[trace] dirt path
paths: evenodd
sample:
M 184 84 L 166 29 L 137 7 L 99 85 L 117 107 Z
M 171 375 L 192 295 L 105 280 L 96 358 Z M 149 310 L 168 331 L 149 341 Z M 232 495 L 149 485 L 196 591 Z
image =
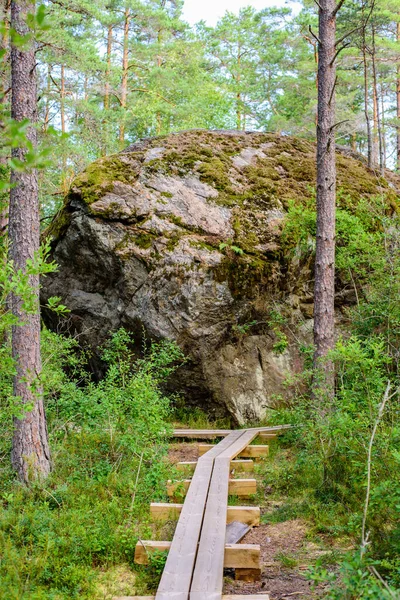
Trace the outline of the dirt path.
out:
M 244 583 L 226 579 L 225 593 L 247 594 L 268 593 L 271 600 L 300 599 L 311 599 L 316 597 L 310 589 L 310 584 L 301 572 L 309 565 L 302 565 L 301 556 L 304 552 L 305 538 L 307 529 L 304 523 L 298 519 L 284 522 L 262 525 L 252 529 L 243 540 L 243 543 L 259 544 L 261 547 L 262 567 L 261 581 L 254 583 Z

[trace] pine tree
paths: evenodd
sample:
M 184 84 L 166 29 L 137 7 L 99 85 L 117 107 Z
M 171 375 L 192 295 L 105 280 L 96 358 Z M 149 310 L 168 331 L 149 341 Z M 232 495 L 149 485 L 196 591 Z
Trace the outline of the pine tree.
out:
M 336 7 L 335 0 L 320 0 L 319 9 L 318 77 L 317 161 L 317 215 L 314 305 L 314 367 L 315 371 L 314 386 L 314 395 L 329 398 L 334 395 L 334 373 L 333 364 L 327 357 L 335 342 L 334 305 L 335 281 L 335 213 L 336 191 L 335 134 L 336 42 L 336 13 L 340 3 Z
M 12 149 L 13 166 L 11 177 L 12 186 L 10 196 L 9 224 L 10 256 L 16 270 L 26 271 L 28 261 L 32 261 L 39 250 L 39 210 L 37 169 L 24 167 L 29 153 L 34 153 L 36 148 L 36 71 L 35 44 L 27 23 L 28 14 L 35 7 L 30 0 L 11 0 L 11 27 L 13 32 L 22 38 L 24 42 L 12 43 L 11 50 L 11 81 L 12 87 L 11 116 L 18 123 L 28 120 L 30 124 L 27 135 L 27 145 Z M 20 298 L 12 296 L 11 301 L 13 313 L 20 323 L 12 329 L 12 352 L 16 367 L 16 374 L 14 380 L 14 396 L 21 402 L 21 416 L 15 419 L 12 453 L 12 464 L 22 481 L 27 482 L 35 478 L 48 476 L 51 466 L 46 421 L 44 410 L 40 378 L 41 374 L 39 297 L 39 283 L 38 276 L 30 276 L 29 284 L 36 296 L 37 309 L 34 314 L 25 312 Z

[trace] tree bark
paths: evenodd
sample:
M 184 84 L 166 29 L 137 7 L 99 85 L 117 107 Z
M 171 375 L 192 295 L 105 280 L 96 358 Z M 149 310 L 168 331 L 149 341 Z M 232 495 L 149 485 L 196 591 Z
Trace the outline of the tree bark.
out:
M 43 123 L 43 131 L 45 134 L 48 130 L 50 119 L 50 105 L 51 83 L 51 74 L 52 66 L 48 63 L 47 74 L 46 92 L 45 111 Z
M 362 49 L 363 55 L 364 81 L 364 112 L 366 121 L 367 133 L 367 155 L 368 167 L 372 169 L 373 163 L 373 159 L 372 136 L 371 125 L 370 120 L 368 102 L 369 98 L 368 89 L 368 67 L 365 44 Z
M 368 102 L 369 104 L 368 83 L 368 70 L 367 49 L 366 30 L 368 19 L 365 15 L 365 4 L 362 5 L 362 18 L 361 41 L 361 47 L 363 60 L 364 82 L 364 110 L 367 132 L 367 155 L 368 167 L 372 169 L 373 159 L 372 136 Z
M 19 399 L 23 410 L 22 417 L 15 419 L 11 462 L 22 481 L 28 482 L 33 479 L 47 476 L 51 468 L 46 421 L 45 417 L 40 379 L 41 375 L 39 292 L 39 277 L 30 277 L 29 283 L 36 296 L 38 308 L 34 314 L 28 314 L 23 310 L 21 300 L 14 295 L 11 299 L 13 313 L 22 324 L 12 327 L 12 352 L 16 365 L 16 375 L 14 379 L 14 396 Z M 36 169 L 26 169 L 22 171 L 12 171 L 11 176 L 12 187 L 10 195 L 9 235 L 10 241 L 10 257 L 16 269 L 25 271 L 27 259 L 32 259 L 40 244 L 39 228 L 38 178 Z M 11 115 L 17 122 L 27 119 L 34 124 L 36 120 L 36 65 L 34 39 L 22 48 L 11 45 L 11 78 L 12 84 Z M 26 21 L 27 14 L 33 10 L 34 6 L 31 0 L 11 0 L 11 27 L 21 36 L 27 35 L 29 31 Z M 13 148 L 12 156 L 23 161 L 27 152 L 25 148 Z M 34 148 L 36 147 L 36 130 L 32 125 L 27 135 Z
M 334 366 L 327 356 L 335 344 L 334 334 L 335 222 L 336 172 L 335 141 L 335 87 L 336 83 L 335 48 L 336 25 L 335 0 L 320 0 L 319 23 L 318 107 L 317 142 L 317 218 L 314 307 L 314 373 L 313 392 L 316 397 L 329 400 L 334 394 Z
M 125 114 L 127 103 L 128 68 L 129 44 L 129 28 L 131 17 L 130 9 L 126 7 L 125 14 L 124 25 L 123 48 L 122 70 L 121 93 L 120 99 L 121 107 L 125 113 L 122 116 L 119 132 L 119 140 L 121 149 L 123 149 L 125 144 Z
M 400 61 L 398 61 L 397 66 L 397 70 L 396 93 L 396 109 L 397 123 L 397 149 L 396 147 L 397 153 L 397 168 L 400 172 Z M 400 23 L 398 21 L 396 31 L 396 38 L 398 43 L 400 44 Z
M 382 143 L 383 165 L 383 170 L 386 169 L 387 159 L 386 131 L 385 110 L 385 101 L 384 94 L 385 94 L 382 82 L 380 87 L 381 95 L 381 129 Z
M 10 0 L 2 0 L 0 7 L 0 17 L 4 27 L 0 40 L 0 49 L 4 54 L 1 60 L 0 77 L 0 136 L 5 125 L 3 120 L 6 109 L 7 98 L 6 93 L 9 86 L 9 54 L 8 50 L 9 44 L 9 20 Z M 1 196 L 0 203 L 0 237 L 5 236 L 7 232 L 8 224 L 8 203 L 6 199 Z M 8 177 L 8 168 L 7 166 L 9 157 L 4 149 L 0 149 L 0 173 L 1 177 Z
M 378 103 L 376 85 L 376 80 L 374 72 L 373 61 L 372 62 L 372 69 L 373 75 L 372 80 L 373 84 L 372 88 L 373 106 L 373 124 L 372 147 L 372 164 L 375 168 L 378 164 L 378 148 L 379 144 L 378 131 Z
M 60 74 L 60 112 L 61 126 L 61 130 L 62 134 L 66 134 L 65 111 L 65 69 L 64 65 L 61 65 Z
M 107 46 L 106 63 L 105 84 L 104 107 L 105 110 L 108 110 L 110 105 L 109 103 L 110 97 L 110 85 L 111 63 L 112 46 L 113 36 L 113 24 L 109 24 L 107 32 Z
M 384 155 L 382 135 L 382 131 L 381 118 L 379 106 L 378 84 L 377 79 L 376 56 L 375 33 L 375 27 L 373 24 L 372 29 L 372 63 L 373 85 L 374 111 L 374 144 L 377 150 L 379 148 L 379 165 L 382 176 L 384 173 Z M 377 156 L 375 160 L 376 165 L 378 163 Z

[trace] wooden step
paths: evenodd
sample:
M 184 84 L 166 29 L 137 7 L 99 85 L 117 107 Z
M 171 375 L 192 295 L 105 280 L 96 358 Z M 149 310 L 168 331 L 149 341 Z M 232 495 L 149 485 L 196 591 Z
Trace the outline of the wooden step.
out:
M 250 445 L 240 452 L 239 456 L 243 458 L 258 458 L 268 456 L 269 450 L 269 445 Z M 212 444 L 199 444 L 199 456 L 203 455 L 215 446 Z
M 268 594 L 252 594 L 245 596 L 239 595 L 238 597 L 235 593 L 233 596 L 231 594 L 222 596 L 222 600 L 270 600 Z M 156 600 L 156 596 L 114 596 L 113 600 Z
M 230 523 L 234 521 L 238 521 L 253 526 L 258 526 L 260 523 L 260 507 L 244 506 L 228 506 L 227 511 L 227 523 Z M 153 519 L 158 521 L 162 521 L 170 519 L 177 519 L 182 511 L 183 504 L 169 503 L 150 503 L 150 513 Z
M 224 437 L 232 433 L 232 430 L 224 429 L 199 429 L 179 428 L 174 430 L 173 437 L 177 438 L 198 439 L 214 439 Z M 264 436 L 264 439 L 270 439 L 278 435 L 291 427 L 290 425 L 281 425 L 277 426 L 258 428 L 253 429 L 257 431 L 259 436 Z M 249 430 L 240 430 L 243 431 L 251 431 Z
M 223 429 L 208 430 L 206 429 L 175 429 L 173 433 L 173 437 L 177 438 L 198 439 L 214 439 L 220 437 L 224 437 L 228 435 L 233 432 L 231 430 Z
M 172 598 L 176 600 L 188 600 L 190 592 L 190 588 L 196 561 L 199 542 L 209 490 L 210 480 L 213 471 L 214 461 L 223 451 L 232 446 L 236 440 L 243 436 L 242 431 L 233 431 L 203 457 L 199 458 L 198 465 L 196 469 L 180 515 L 176 527 L 170 550 L 168 554 L 166 563 L 157 589 L 157 600 Z M 225 512 L 224 533 L 226 525 L 226 510 Z M 224 550 L 223 546 L 222 559 Z
M 235 568 L 256 569 L 260 569 L 260 546 L 252 544 L 225 544 L 224 563 L 224 568 Z M 171 545 L 171 541 L 153 541 L 143 540 L 136 543 L 134 562 L 138 564 L 144 565 L 148 564 L 148 554 L 155 551 L 163 551 L 168 552 Z
M 263 442 L 268 440 L 277 438 L 279 434 L 280 433 L 261 433 L 258 435 L 258 439 Z
M 239 459 L 231 461 L 230 465 L 231 471 L 239 471 L 252 472 L 254 469 L 254 461 L 250 459 Z M 183 472 L 189 473 L 193 473 L 197 465 L 197 461 L 186 461 L 184 462 L 179 462 L 175 465 L 178 471 Z
M 247 497 L 256 493 L 257 491 L 257 483 L 256 479 L 230 479 L 228 483 L 228 494 L 238 496 Z M 170 498 L 178 497 L 184 497 L 189 489 L 191 482 L 190 478 L 179 482 L 167 481 L 167 493 Z

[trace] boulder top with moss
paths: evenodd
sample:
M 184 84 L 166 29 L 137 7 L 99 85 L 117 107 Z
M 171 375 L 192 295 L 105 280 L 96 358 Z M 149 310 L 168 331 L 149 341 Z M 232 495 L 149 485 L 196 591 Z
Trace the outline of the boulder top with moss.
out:
M 190 359 L 181 370 L 174 386 L 185 394 L 186 401 L 232 417 L 238 423 L 261 418 L 268 404 L 285 391 L 285 376 L 301 368 L 301 362 L 293 347 L 276 350 L 276 330 L 268 316 L 277 304 L 290 310 L 290 318 L 303 321 L 302 330 L 309 333 L 312 314 L 312 252 L 300 255 L 281 233 L 289 205 L 309 206 L 315 188 L 315 144 L 306 140 L 266 133 L 196 130 L 140 141 L 118 154 L 97 160 L 75 179 L 62 209 L 46 231 L 52 238 L 53 257 L 59 265 L 59 271 L 43 280 L 43 297 L 60 296 L 71 311 L 67 327 L 80 333 L 80 339 L 92 347 L 94 368 L 99 368 L 99 348 L 110 332 L 122 326 L 134 333 L 140 345 L 144 331 L 149 338 L 177 340 Z M 398 211 L 399 178 L 387 171 L 385 179 L 367 168 L 360 157 L 340 148 L 337 154 L 338 184 L 338 206 L 351 213 L 359 203 L 380 197 L 388 214 Z M 56 326 L 53 315 L 46 314 L 49 325 Z

